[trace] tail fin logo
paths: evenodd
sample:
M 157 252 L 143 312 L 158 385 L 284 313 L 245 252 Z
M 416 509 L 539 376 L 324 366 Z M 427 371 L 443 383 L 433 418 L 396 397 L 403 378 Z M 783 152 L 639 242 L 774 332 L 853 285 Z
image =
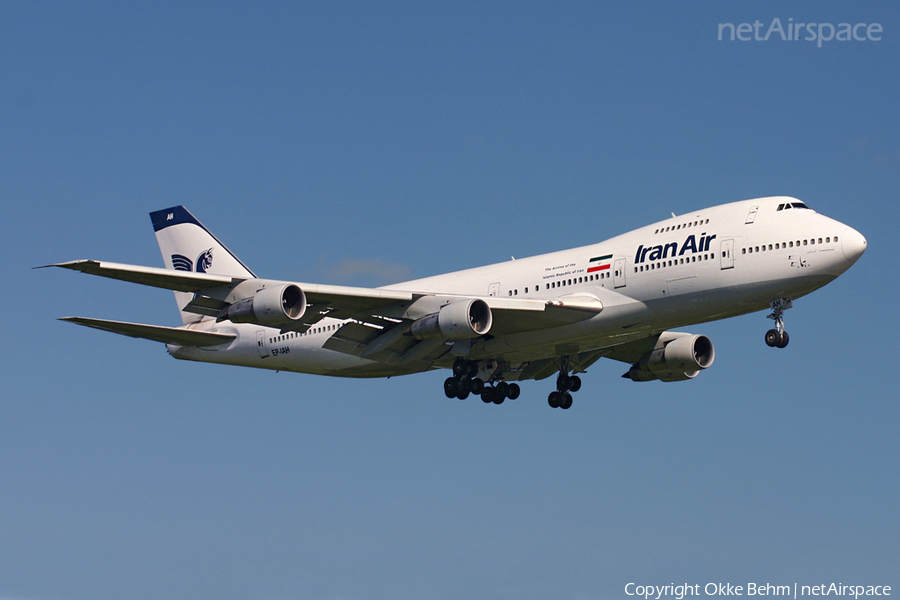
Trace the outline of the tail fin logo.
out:
M 212 247 L 201 254 L 197 259 L 196 267 L 196 271 L 200 273 L 206 273 L 210 267 L 211 269 L 213 258 Z
M 175 270 L 193 272 L 193 264 L 191 260 L 185 256 L 178 254 L 171 255 L 173 267 Z
M 199 255 L 196 264 L 196 271 L 200 273 L 207 273 L 212 266 L 213 258 L 212 247 Z M 186 256 L 178 254 L 171 255 L 174 270 L 193 272 L 194 263 Z

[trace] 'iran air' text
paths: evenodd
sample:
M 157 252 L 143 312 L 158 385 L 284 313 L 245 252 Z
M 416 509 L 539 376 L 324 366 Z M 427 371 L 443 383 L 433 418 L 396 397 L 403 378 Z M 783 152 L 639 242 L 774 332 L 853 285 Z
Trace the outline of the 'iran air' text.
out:
M 682 244 L 679 250 L 677 242 L 672 242 L 664 245 L 660 245 L 649 247 L 639 246 L 635 255 L 635 264 L 639 264 L 645 262 L 646 260 L 653 261 L 670 257 L 681 256 L 688 252 L 694 253 L 705 252 L 709 250 L 711 241 L 717 237 L 716 235 L 707 236 L 704 232 L 697 241 L 695 235 L 689 235 Z

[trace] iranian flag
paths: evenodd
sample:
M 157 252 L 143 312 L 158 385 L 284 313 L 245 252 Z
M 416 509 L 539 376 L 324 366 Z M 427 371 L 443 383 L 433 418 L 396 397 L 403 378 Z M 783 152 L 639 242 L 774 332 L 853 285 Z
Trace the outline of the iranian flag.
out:
M 589 263 L 589 267 L 587 270 L 588 273 L 591 273 L 610 269 L 610 261 L 613 255 L 609 255 L 599 256 L 590 259 Z

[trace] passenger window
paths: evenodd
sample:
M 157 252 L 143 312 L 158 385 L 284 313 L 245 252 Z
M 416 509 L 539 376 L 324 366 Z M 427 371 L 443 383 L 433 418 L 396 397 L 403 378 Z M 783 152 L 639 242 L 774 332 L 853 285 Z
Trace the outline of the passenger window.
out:
M 824 243 L 823 242 L 822 238 L 818 238 L 818 243 L 820 244 Z

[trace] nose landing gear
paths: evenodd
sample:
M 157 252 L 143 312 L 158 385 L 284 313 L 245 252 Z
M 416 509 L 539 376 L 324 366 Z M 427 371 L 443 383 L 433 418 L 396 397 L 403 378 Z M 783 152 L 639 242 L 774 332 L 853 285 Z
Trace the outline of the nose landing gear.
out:
M 790 299 L 781 298 L 772 302 L 771 307 L 773 311 L 768 317 L 775 320 L 775 328 L 766 332 L 765 337 L 766 344 L 771 347 L 785 348 L 789 342 L 789 336 L 785 329 L 783 318 L 783 311 L 792 307 L 792 303 Z

